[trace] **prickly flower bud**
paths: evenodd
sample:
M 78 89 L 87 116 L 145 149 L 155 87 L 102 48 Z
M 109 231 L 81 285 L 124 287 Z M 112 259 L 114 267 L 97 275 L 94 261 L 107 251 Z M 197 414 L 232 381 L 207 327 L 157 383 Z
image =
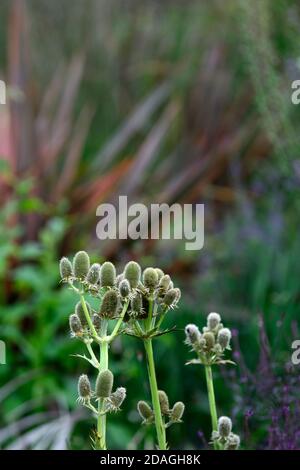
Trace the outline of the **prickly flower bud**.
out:
M 126 264 L 124 271 L 124 274 L 125 278 L 129 281 L 131 288 L 137 288 L 141 277 L 141 268 L 138 263 L 135 262 L 135 261 L 131 261 Z
M 212 312 L 208 315 L 207 320 L 207 327 L 210 329 L 208 330 L 213 330 L 220 324 L 221 318 L 219 314 L 214 312 Z
M 75 311 L 75 312 L 78 316 L 80 320 L 83 327 L 84 327 L 88 325 L 86 317 L 81 301 L 80 301 L 76 304 Z M 85 302 L 88 313 L 91 315 L 91 308 L 88 302 Z
M 218 343 L 220 344 L 223 350 L 227 348 L 227 349 L 231 349 L 229 348 L 229 344 L 231 339 L 231 331 L 227 328 L 221 328 L 223 329 L 219 330 L 217 338 Z
M 93 314 L 92 318 L 92 322 L 94 326 L 97 331 L 100 330 L 101 324 L 101 319 L 99 315 L 95 313 L 96 314 Z
M 161 390 L 159 390 L 158 393 L 160 405 L 161 410 L 162 414 L 167 415 L 168 415 L 169 411 L 169 400 L 167 395 L 165 391 Z
M 123 387 L 118 387 L 110 396 L 110 401 L 114 408 L 119 409 L 126 397 L 126 389 Z
M 115 285 L 116 279 L 116 271 L 114 265 L 110 262 L 106 262 L 101 266 L 100 273 L 100 281 L 101 287 L 112 287 Z
M 236 450 L 239 448 L 240 444 L 240 437 L 237 435 L 233 433 L 230 433 L 224 447 L 225 450 Z
M 90 268 L 90 262 L 89 255 L 84 251 L 80 251 L 75 254 L 73 261 L 73 269 L 75 277 L 82 279 L 84 279 L 88 273 L 88 272 Z
M 215 338 L 213 333 L 211 332 L 206 332 L 203 334 L 203 338 L 205 341 L 205 345 L 207 350 L 209 351 L 214 347 L 215 343 Z
M 231 432 L 232 428 L 232 422 L 230 418 L 225 416 L 221 416 L 218 420 L 218 431 L 220 436 L 224 438 L 228 437 Z
M 113 386 L 114 377 L 112 373 L 109 369 L 108 369 L 99 373 L 99 374 L 96 381 L 96 395 L 98 398 L 102 398 L 109 397 L 111 394 Z
M 178 294 L 176 290 L 177 289 L 171 288 L 173 289 L 168 290 L 164 297 L 163 302 L 166 306 L 170 307 L 174 306 L 177 302 L 177 298 Z
M 158 284 L 158 275 L 155 269 L 153 268 L 146 268 L 144 272 L 143 273 L 143 282 L 146 288 L 149 289 L 150 292 L 153 292 L 157 286 Z
M 98 282 L 100 275 L 100 264 L 96 263 L 94 263 L 90 268 L 88 273 L 87 276 L 87 281 L 91 284 L 95 284 Z
M 156 270 L 158 276 L 158 280 L 159 282 L 164 275 L 164 272 L 159 268 L 154 269 Z
M 169 275 L 163 275 L 160 280 L 159 283 L 159 287 L 162 291 L 166 292 L 168 289 L 170 285 L 171 279 Z
M 104 294 L 100 310 L 100 316 L 104 318 L 108 318 L 112 319 L 116 317 L 118 305 L 118 297 L 117 292 L 113 290 L 109 290 Z
M 193 324 L 188 324 L 185 328 L 186 339 L 186 343 L 190 345 L 194 345 L 198 343 L 201 338 L 201 334 L 197 326 Z
M 79 377 L 78 386 L 78 394 L 80 399 L 86 400 L 90 399 L 91 395 L 91 388 L 89 379 L 87 375 L 83 374 Z
M 67 279 L 73 275 L 73 272 L 72 265 L 68 258 L 64 257 L 62 258 L 61 258 L 59 266 L 60 268 L 60 274 L 62 279 Z
M 153 418 L 153 412 L 150 406 L 144 401 L 139 401 L 137 405 L 137 408 L 139 413 L 141 417 L 144 421 L 151 420 L 149 419 Z
M 185 407 L 184 403 L 179 401 L 175 403 L 171 411 L 171 417 L 170 415 L 171 421 L 180 421 L 183 415 L 185 408 Z
M 141 314 L 143 307 L 142 296 L 138 291 L 134 296 L 131 301 L 131 308 L 133 316 L 137 316 Z
M 130 292 L 130 285 L 128 280 L 126 279 L 124 279 L 120 282 L 119 287 L 120 294 L 123 299 L 127 298 Z
M 73 335 L 78 336 L 80 336 L 82 333 L 82 325 L 80 319 L 77 314 L 72 314 L 71 316 L 70 314 L 69 321 L 70 329 Z

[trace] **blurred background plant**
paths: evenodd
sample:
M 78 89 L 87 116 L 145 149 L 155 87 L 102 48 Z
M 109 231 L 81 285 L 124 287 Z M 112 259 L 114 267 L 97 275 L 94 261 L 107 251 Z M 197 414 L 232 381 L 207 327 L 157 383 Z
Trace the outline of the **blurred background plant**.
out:
M 180 330 L 189 322 L 200 324 L 210 311 L 219 311 L 229 327 L 239 330 L 234 387 L 222 387 L 224 371 L 215 377 L 220 413 L 234 417 L 234 426 L 245 448 L 299 448 L 299 436 L 292 402 L 300 397 L 297 378 L 290 361 L 292 340 L 298 336 L 299 300 L 299 240 L 296 222 L 299 217 L 299 108 L 291 104 L 291 82 L 299 77 L 299 39 L 300 9 L 296 0 L 238 0 L 201 2 L 173 0 L 142 2 L 138 0 L 73 0 L 71 9 L 68 0 L 2 0 L 0 8 L 0 76 L 8 86 L 8 104 L 0 107 L 0 221 L 0 338 L 7 342 L 7 364 L 0 367 L 0 448 L 89 448 L 89 442 L 82 441 L 92 423 L 74 403 L 76 378 L 83 368 L 70 355 L 75 353 L 72 341 L 66 342 L 67 320 L 74 307 L 70 293 L 58 287 L 57 259 L 87 246 L 97 260 L 109 257 L 118 264 L 135 257 L 143 265 L 157 264 L 172 275 L 184 293 L 176 323 Z M 103 202 L 116 202 L 119 194 L 126 194 L 132 202 L 205 203 L 205 247 L 199 253 L 187 252 L 179 241 L 127 241 L 99 242 L 95 235 L 97 205 Z M 156 345 L 159 387 L 168 391 L 171 402 L 178 398 L 187 404 L 183 425 L 170 430 L 169 442 L 172 448 L 206 447 L 210 426 L 203 377 L 183 366 L 187 359 L 183 331 L 166 336 Z M 151 433 L 140 429 L 135 405 L 147 392 L 147 381 L 139 364 L 143 351 L 133 339 L 115 343 L 112 370 L 128 390 L 123 419 L 112 420 L 109 439 L 114 448 L 152 448 Z M 274 395 L 261 392 L 261 359 L 268 338 L 268 351 L 265 361 L 271 371 Z M 262 342 L 262 323 L 266 334 Z

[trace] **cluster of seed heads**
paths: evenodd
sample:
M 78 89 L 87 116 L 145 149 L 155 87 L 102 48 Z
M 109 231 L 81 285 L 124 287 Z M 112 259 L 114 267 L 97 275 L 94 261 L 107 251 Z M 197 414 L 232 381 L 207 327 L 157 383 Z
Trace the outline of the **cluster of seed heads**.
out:
M 169 399 L 165 391 L 159 390 L 158 393 L 160 405 L 161 412 L 165 423 L 165 427 L 169 427 L 171 425 L 175 423 L 181 423 L 184 412 L 185 406 L 183 402 L 179 401 L 174 404 L 172 408 L 170 408 Z M 151 407 L 147 402 L 143 401 L 139 401 L 137 405 L 137 409 L 139 414 L 142 419 L 142 424 L 152 424 L 154 421 L 154 413 Z
M 223 416 L 218 419 L 218 430 L 212 433 L 212 441 L 217 442 L 222 449 L 227 450 L 238 450 L 240 443 L 240 437 L 232 432 L 232 422 L 230 418 L 225 416 Z
M 117 274 L 115 266 L 111 262 L 97 263 L 91 264 L 89 256 L 85 251 L 78 251 L 71 262 L 66 256 L 60 260 L 60 271 L 62 282 L 68 283 L 71 288 L 80 295 L 80 299 L 76 304 L 72 313 L 69 318 L 69 324 L 72 336 L 84 342 L 88 347 L 95 340 L 103 341 L 103 324 L 107 325 L 109 320 L 122 319 L 127 325 L 127 332 L 133 331 L 139 335 L 141 330 L 135 325 L 141 320 L 146 320 L 150 314 L 149 309 L 150 302 L 155 305 L 155 317 L 154 322 L 165 314 L 169 310 L 175 308 L 181 296 L 180 290 L 175 287 L 169 275 L 164 273 L 161 269 L 149 267 L 143 271 L 138 263 L 134 261 L 128 262 L 121 273 Z M 113 391 L 113 376 L 110 370 L 99 371 L 94 390 L 92 390 L 89 379 L 86 375 L 81 375 L 78 384 L 79 401 L 93 410 L 92 400 L 101 400 L 105 412 L 118 411 L 126 395 L 125 387 L 120 387 Z M 170 410 L 166 394 L 165 401 L 161 401 L 162 412 L 165 418 L 168 418 L 168 425 L 180 421 L 184 408 L 183 403 L 177 402 Z M 85 298 L 86 294 L 100 300 L 98 308 L 93 308 Z M 153 412 L 149 406 L 151 413 L 144 421 L 150 422 L 153 418 Z M 88 359 L 96 367 L 100 366 L 92 359 Z M 162 400 L 164 392 L 160 392 L 160 400 Z M 147 416 L 147 410 L 143 415 Z
M 185 328 L 186 340 L 186 344 L 191 347 L 194 352 L 198 355 L 198 362 L 209 365 L 216 363 L 223 363 L 227 362 L 222 359 L 224 355 L 225 350 L 230 350 L 231 331 L 223 326 L 220 315 L 217 313 L 211 312 L 207 318 L 207 325 L 203 328 L 201 333 L 197 326 L 193 324 L 188 324 Z
M 181 296 L 180 289 L 175 288 L 170 276 L 164 273 L 161 269 L 149 267 L 142 272 L 140 265 L 135 260 L 127 263 L 122 273 L 117 275 L 115 267 L 111 262 L 106 262 L 101 265 L 97 263 L 91 265 L 89 255 L 84 251 L 79 251 L 74 257 L 72 262 L 67 258 L 62 258 L 60 262 L 60 272 L 62 281 L 68 283 L 81 297 L 69 318 L 69 323 L 72 336 L 82 340 L 89 346 L 102 331 L 103 324 L 107 325 L 108 320 L 120 319 L 127 324 L 126 332 L 145 338 L 149 331 L 144 330 L 145 322 L 151 314 L 150 322 L 152 335 L 161 334 L 158 330 L 165 314 L 171 309 L 176 308 Z M 223 327 L 219 313 L 210 313 L 207 318 L 207 325 L 200 331 L 196 325 L 190 324 L 185 327 L 186 342 L 197 355 L 197 359 L 191 362 L 197 362 L 206 365 L 219 364 L 229 362 L 223 359 L 225 351 L 230 348 L 231 333 L 229 329 Z M 114 378 L 110 369 L 99 371 L 93 391 L 87 374 L 81 375 L 78 382 L 78 400 L 97 413 L 96 408 L 91 404 L 94 400 L 100 402 L 102 413 L 118 411 L 126 396 L 126 388 L 118 387 L 113 391 Z M 218 421 L 218 430 L 213 432 L 211 440 L 224 449 L 232 450 L 238 448 L 240 443 L 239 435 L 232 433 L 232 424 L 230 418 L 220 417 Z M 176 402 L 171 408 L 166 392 L 159 390 L 158 395 L 163 423 L 166 428 L 175 423 L 180 423 L 183 415 L 185 406 L 182 402 Z M 150 405 L 144 401 L 139 401 L 137 407 L 144 424 L 150 424 L 155 422 L 154 413 Z M 81 298 L 86 293 L 100 299 L 100 305 L 95 311 L 87 301 Z M 100 366 L 91 361 L 95 367 Z M 151 304 L 153 309 L 148 309 Z M 155 331 L 156 321 L 158 325 Z
M 90 405 L 92 400 L 98 401 L 103 398 L 104 402 L 104 412 L 119 411 L 120 407 L 125 399 L 126 397 L 126 389 L 123 387 L 119 387 L 113 392 L 114 377 L 111 371 L 108 369 L 100 372 L 97 378 L 95 386 L 95 390 L 92 390 L 90 382 L 88 376 L 84 374 L 79 377 L 78 384 L 78 400 L 82 403 L 86 405 Z
M 156 301 L 162 313 L 175 307 L 180 299 L 181 293 L 179 288 L 175 288 L 169 275 L 163 273 L 161 269 L 148 267 L 142 272 L 140 265 L 136 261 L 131 261 L 126 264 L 123 272 L 117 276 L 115 266 L 110 262 L 106 262 L 101 265 L 97 263 L 90 264 L 89 255 L 84 251 L 80 251 L 75 255 L 72 263 L 68 258 L 63 257 L 60 262 L 60 273 L 63 282 L 67 282 L 72 284 L 79 283 L 83 291 L 102 299 L 98 311 L 94 311 L 87 301 L 86 306 L 96 332 L 100 330 L 102 319 L 109 320 L 118 318 L 125 302 L 129 302 L 124 321 L 130 323 L 130 320 L 139 320 L 147 318 L 149 300 Z M 72 335 L 85 340 L 89 337 L 90 331 L 83 305 L 79 301 L 69 319 L 70 328 Z

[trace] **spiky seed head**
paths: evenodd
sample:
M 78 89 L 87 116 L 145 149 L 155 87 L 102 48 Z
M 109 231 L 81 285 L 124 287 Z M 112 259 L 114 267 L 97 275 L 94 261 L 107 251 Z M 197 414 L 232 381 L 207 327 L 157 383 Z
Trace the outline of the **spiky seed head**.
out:
M 185 407 L 184 403 L 180 401 L 175 403 L 171 411 L 171 416 L 170 416 L 172 421 L 180 421 L 184 413 Z
M 124 279 L 120 282 L 119 286 L 119 290 L 120 294 L 123 299 L 127 298 L 130 292 L 130 285 L 128 280 L 127 279 Z
M 89 255 L 84 251 L 80 251 L 75 254 L 73 261 L 73 269 L 75 277 L 80 279 L 84 279 L 88 273 L 88 272 L 90 268 L 90 262 Z
M 122 404 L 126 397 L 126 389 L 123 387 L 118 387 L 110 396 L 110 400 L 112 404 L 115 408 L 119 408 Z
M 100 316 L 104 318 L 108 318 L 112 319 L 116 317 L 118 306 L 118 296 L 116 291 L 114 290 L 110 290 L 105 293 L 103 297 L 102 302 L 100 309 Z
M 177 302 L 177 297 L 178 293 L 177 293 L 176 289 L 172 288 L 173 289 L 168 290 L 164 297 L 163 302 L 164 304 L 168 306 L 172 306 L 176 304 Z
M 80 319 L 77 314 L 71 314 L 69 318 L 69 323 L 70 329 L 73 334 L 73 335 L 78 336 L 82 334 L 83 328 L 82 330 L 82 325 Z
M 137 288 L 141 277 L 141 268 L 139 264 L 134 261 L 131 261 L 126 264 L 124 271 L 124 277 L 129 281 L 131 288 Z
M 154 269 L 156 270 L 158 276 L 158 280 L 159 282 L 164 275 L 164 272 L 159 268 Z
M 85 399 L 89 399 L 91 396 L 91 387 L 89 379 L 87 375 L 83 374 L 79 377 L 78 384 L 78 394 L 80 398 Z
M 134 316 L 135 316 L 139 315 L 142 311 L 143 307 L 143 303 L 142 296 L 139 292 L 136 292 L 136 293 L 132 299 L 131 302 L 131 309 Z
M 162 276 L 159 282 L 159 287 L 162 291 L 166 292 L 168 289 L 170 285 L 171 280 L 170 276 L 166 274 Z
M 158 284 L 158 275 L 155 269 L 150 267 L 148 268 L 146 268 L 143 273 L 143 282 L 145 287 L 151 292 L 153 292 L 157 286 Z
M 208 351 L 209 351 L 214 347 L 215 343 L 215 338 L 213 333 L 211 332 L 206 332 L 203 334 L 203 338 L 205 341 L 205 345 Z
M 108 368 L 107 370 L 101 371 L 98 376 L 96 382 L 96 395 L 98 398 L 102 398 L 109 397 L 111 394 L 113 386 L 114 377 L 112 373 Z
M 231 433 L 230 434 L 224 447 L 225 450 L 236 450 L 239 448 L 240 444 L 240 438 L 237 434 Z
M 153 417 L 153 413 L 152 409 L 148 404 L 147 402 L 143 401 L 139 401 L 137 405 L 137 409 L 142 419 L 146 421 L 147 420 L 151 419 Z
M 201 334 L 198 328 L 195 324 L 189 324 L 185 327 L 186 341 L 187 343 L 191 345 L 195 345 L 195 344 L 199 343 L 199 342 L 201 338 Z
M 229 348 L 229 344 L 231 339 L 231 331 L 227 328 L 223 328 L 219 330 L 217 338 L 218 343 L 219 343 L 223 350 L 227 348 Z
M 214 312 L 212 312 L 208 315 L 207 320 L 207 326 L 209 329 L 210 330 L 215 330 L 218 326 L 220 324 L 221 318 L 219 314 Z
M 106 262 L 101 266 L 100 273 L 100 281 L 101 287 L 112 287 L 115 285 L 116 279 L 116 270 L 114 265 L 110 262 Z
M 93 314 L 92 318 L 92 322 L 94 326 L 97 331 L 100 330 L 101 326 L 101 320 L 100 316 L 96 313 L 94 314 Z
M 232 430 L 232 422 L 230 418 L 225 416 L 221 416 L 218 420 L 218 431 L 220 436 L 225 438 L 228 437 Z
M 99 281 L 100 275 L 100 271 L 101 267 L 99 263 L 94 263 L 90 268 L 88 273 L 87 276 L 87 281 L 91 284 L 95 284 Z
M 62 257 L 59 264 L 61 278 L 63 279 L 67 279 L 73 275 L 73 272 L 72 265 L 69 259 L 65 257 Z
M 158 393 L 160 405 L 161 410 L 162 414 L 167 415 L 168 415 L 169 411 L 169 400 L 167 395 L 165 391 L 161 390 L 159 390 Z
M 75 312 L 78 316 L 80 320 L 83 327 L 85 327 L 88 325 L 87 321 L 82 304 L 80 301 L 76 304 L 75 308 Z M 85 302 L 89 315 L 91 315 L 91 307 L 88 302 Z

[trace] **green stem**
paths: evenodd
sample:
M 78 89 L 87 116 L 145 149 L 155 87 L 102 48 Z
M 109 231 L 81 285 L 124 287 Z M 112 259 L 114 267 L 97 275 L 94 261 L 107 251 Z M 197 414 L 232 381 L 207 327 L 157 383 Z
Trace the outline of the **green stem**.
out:
M 162 323 L 163 322 L 167 312 L 167 308 L 166 310 L 162 312 L 160 317 L 158 321 L 156 326 L 157 328 L 158 329 L 159 329 Z
M 212 370 L 210 365 L 205 365 L 205 371 L 206 379 L 208 394 L 209 405 L 211 417 L 212 425 L 212 431 L 217 431 L 218 427 L 218 422 L 216 404 L 215 398 L 213 381 Z M 217 443 L 214 443 L 214 447 L 216 451 L 218 448 Z
M 122 311 L 118 320 L 111 334 L 108 338 L 108 342 L 110 343 L 115 337 L 118 333 L 122 323 L 127 310 L 129 303 L 129 299 L 124 305 Z
M 104 408 L 104 402 L 101 398 L 98 403 L 98 409 L 97 428 L 100 444 L 100 450 L 107 450 L 106 441 L 106 414 L 103 414 Z M 105 341 L 100 343 L 100 360 L 99 373 L 103 371 L 108 369 L 108 343 L 109 342 Z M 104 320 L 101 327 L 101 336 L 106 336 L 107 332 L 107 321 Z
M 93 324 L 88 311 L 84 297 L 81 293 L 80 295 L 80 299 L 85 316 L 89 327 L 92 333 L 94 339 L 99 343 L 99 338 L 97 334 L 97 332 Z
M 86 342 L 86 346 L 90 354 L 92 360 L 94 364 L 95 368 L 99 368 L 100 365 L 95 355 L 91 345 L 89 342 Z
M 152 400 L 153 409 L 155 418 L 155 423 L 156 429 L 159 448 L 161 450 L 166 450 L 167 448 L 165 429 L 162 418 L 158 393 L 158 389 L 157 384 L 153 354 L 152 341 L 151 339 L 145 339 L 144 342 L 145 349 L 147 357 L 148 371 Z

